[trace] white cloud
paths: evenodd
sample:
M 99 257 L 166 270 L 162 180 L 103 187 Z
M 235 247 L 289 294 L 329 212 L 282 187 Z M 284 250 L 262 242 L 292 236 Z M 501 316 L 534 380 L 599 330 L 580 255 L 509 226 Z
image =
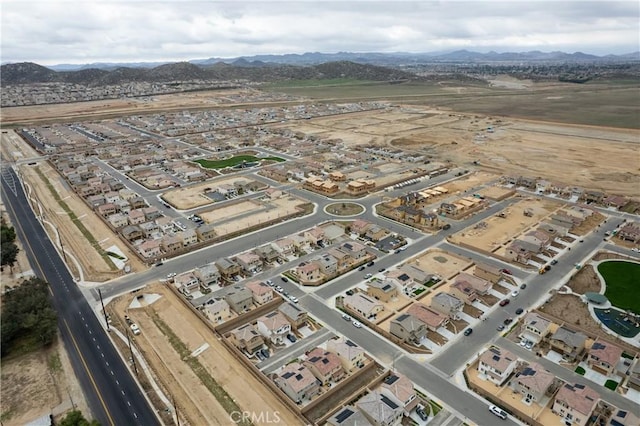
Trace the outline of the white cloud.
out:
M 182 60 L 213 57 L 233 57 L 242 55 L 348 51 L 399 51 L 424 52 L 447 49 L 470 48 L 487 51 L 560 50 L 594 53 L 623 53 L 638 50 L 639 18 L 640 5 L 635 1 L 475 1 L 471 2 L 453 1 L 350 1 L 344 2 L 322 1 L 256 1 L 252 2 L 182 1 L 45 1 L 9 0 L 2 3 L 2 35 L 0 47 L 2 62 L 32 61 L 45 64 L 105 61 L 113 62 Z

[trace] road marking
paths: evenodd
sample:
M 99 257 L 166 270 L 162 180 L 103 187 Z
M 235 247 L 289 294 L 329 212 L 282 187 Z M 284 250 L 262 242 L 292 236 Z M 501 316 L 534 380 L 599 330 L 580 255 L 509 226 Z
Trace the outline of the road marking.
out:
M 131 405 L 130 401 L 127 401 L 127 404 L 130 408 L 131 406 Z
M 114 373 L 112 369 L 110 372 L 113 377 Z
M 98 388 L 94 378 L 89 369 L 82 353 L 79 348 L 76 340 L 67 322 L 63 317 L 63 321 L 74 346 L 79 356 L 83 366 L 89 378 L 108 419 L 111 425 L 116 426 L 108 409 L 101 393 Z M 25 237 L 23 243 L 33 255 L 37 269 L 39 269 L 41 276 L 45 276 L 42 266 L 37 258 L 29 240 Z M 22 234 L 26 236 L 26 233 L 18 220 L 13 227 L 19 227 Z M 12 204 L 6 203 L 13 213 L 14 217 L 18 217 Z M 49 292 L 53 297 L 53 292 L 51 284 L 48 287 Z M 79 310 L 78 314 L 82 314 Z
M 121 391 L 121 394 L 124 395 L 125 395 L 125 393 L 122 389 Z
M 109 366 L 109 363 L 107 362 L 105 362 L 106 366 Z
M 104 359 L 104 354 L 102 353 L 101 354 L 101 355 Z

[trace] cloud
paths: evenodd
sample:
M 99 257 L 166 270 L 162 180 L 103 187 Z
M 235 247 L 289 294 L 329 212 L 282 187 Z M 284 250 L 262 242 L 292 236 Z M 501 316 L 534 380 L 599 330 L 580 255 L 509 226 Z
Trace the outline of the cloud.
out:
M 178 0 L 161 2 L 141 0 L 117 1 L 47 1 L 9 0 L 2 3 L 2 36 L 0 44 L 2 62 L 32 61 L 44 64 L 95 62 L 158 61 L 265 54 L 300 53 L 308 51 L 397 51 L 424 52 L 448 49 L 473 48 L 486 51 L 561 50 L 595 53 L 623 53 L 639 50 L 638 41 L 640 5 L 635 1 L 438 1 L 271 1 L 231 2 Z

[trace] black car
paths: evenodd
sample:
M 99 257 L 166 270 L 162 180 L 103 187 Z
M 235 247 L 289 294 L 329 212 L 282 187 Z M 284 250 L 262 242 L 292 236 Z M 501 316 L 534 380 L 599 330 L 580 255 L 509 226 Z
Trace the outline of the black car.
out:
M 352 290 L 348 290 L 347 289 L 346 294 L 350 296 L 354 294 L 354 291 Z
M 554 258 L 551 262 L 550 261 L 551 265 L 555 265 L 559 262 L 555 259 Z
M 296 338 L 293 334 L 288 334 L 287 337 L 288 340 L 293 343 L 296 342 L 297 339 Z
M 383 272 L 387 269 L 385 268 L 381 268 L 377 271 L 382 272 Z
M 261 349 L 260 351 L 264 358 L 267 359 L 270 357 L 269 351 L 266 349 Z
M 513 322 L 513 318 L 507 318 L 502 322 L 506 325 L 508 325 L 512 323 Z
M 520 308 L 516 309 L 515 313 L 517 314 L 515 315 L 519 315 L 523 313 L 523 308 Z
M 521 289 L 525 289 L 527 285 L 524 283 L 520 286 Z
M 284 282 L 288 282 L 288 279 L 285 277 L 281 277 L 281 280 Z
M 466 336 L 469 336 L 473 332 L 472 328 L 467 328 L 464 332 L 463 334 Z
M 363 271 L 365 268 L 365 266 L 360 266 L 358 269 L 358 271 Z
M 505 326 L 501 324 L 497 327 L 498 332 L 499 331 L 503 331 L 505 328 Z
M 371 261 L 367 263 L 367 266 L 370 267 L 374 265 L 374 261 Z

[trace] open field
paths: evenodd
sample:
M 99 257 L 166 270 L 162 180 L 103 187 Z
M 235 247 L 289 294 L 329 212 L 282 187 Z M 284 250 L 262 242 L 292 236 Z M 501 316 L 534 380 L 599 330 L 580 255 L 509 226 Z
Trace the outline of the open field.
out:
M 163 193 L 162 198 L 179 210 L 188 210 L 210 204 L 215 203 L 212 199 L 206 196 L 205 193 L 214 190 L 221 185 L 227 184 L 232 185 L 236 182 L 244 184 L 249 183 L 251 180 L 241 177 L 231 177 L 212 180 L 182 188 L 171 190 Z
M 502 212 L 506 214 L 505 218 L 494 216 L 480 223 L 472 226 L 452 235 L 448 240 L 453 243 L 464 243 L 478 248 L 482 250 L 491 251 L 506 243 L 525 230 L 529 228 L 554 211 L 560 208 L 561 204 L 543 199 L 526 199 L 512 205 Z M 532 212 L 532 216 L 528 217 L 522 213 L 529 208 Z
M 246 369 L 223 345 L 216 337 L 213 332 L 168 289 L 159 284 L 154 284 L 146 288 L 146 294 L 156 294 L 162 297 L 152 304 L 141 308 L 129 308 L 133 295 L 127 295 L 115 301 L 112 307 L 123 323 L 122 316 L 126 312 L 140 327 L 142 331 L 141 335 L 135 337 L 135 344 L 144 352 L 149 363 L 165 388 L 169 388 L 184 417 L 192 424 L 231 424 L 229 415 L 210 391 L 204 385 L 202 380 L 178 354 L 160 325 L 164 324 L 176 335 L 189 351 L 193 351 L 207 344 L 207 348 L 195 358 L 204 367 L 207 375 L 223 388 L 240 410 L 246 410 L 257 413 L 271 413 L 270 417 L 253 421 L 257 425 L 264 424 L 273 418 L 274 411 L 279 414 L 282 424 L 298 424 L 299 420 L 269 391 L 255 378 Z

